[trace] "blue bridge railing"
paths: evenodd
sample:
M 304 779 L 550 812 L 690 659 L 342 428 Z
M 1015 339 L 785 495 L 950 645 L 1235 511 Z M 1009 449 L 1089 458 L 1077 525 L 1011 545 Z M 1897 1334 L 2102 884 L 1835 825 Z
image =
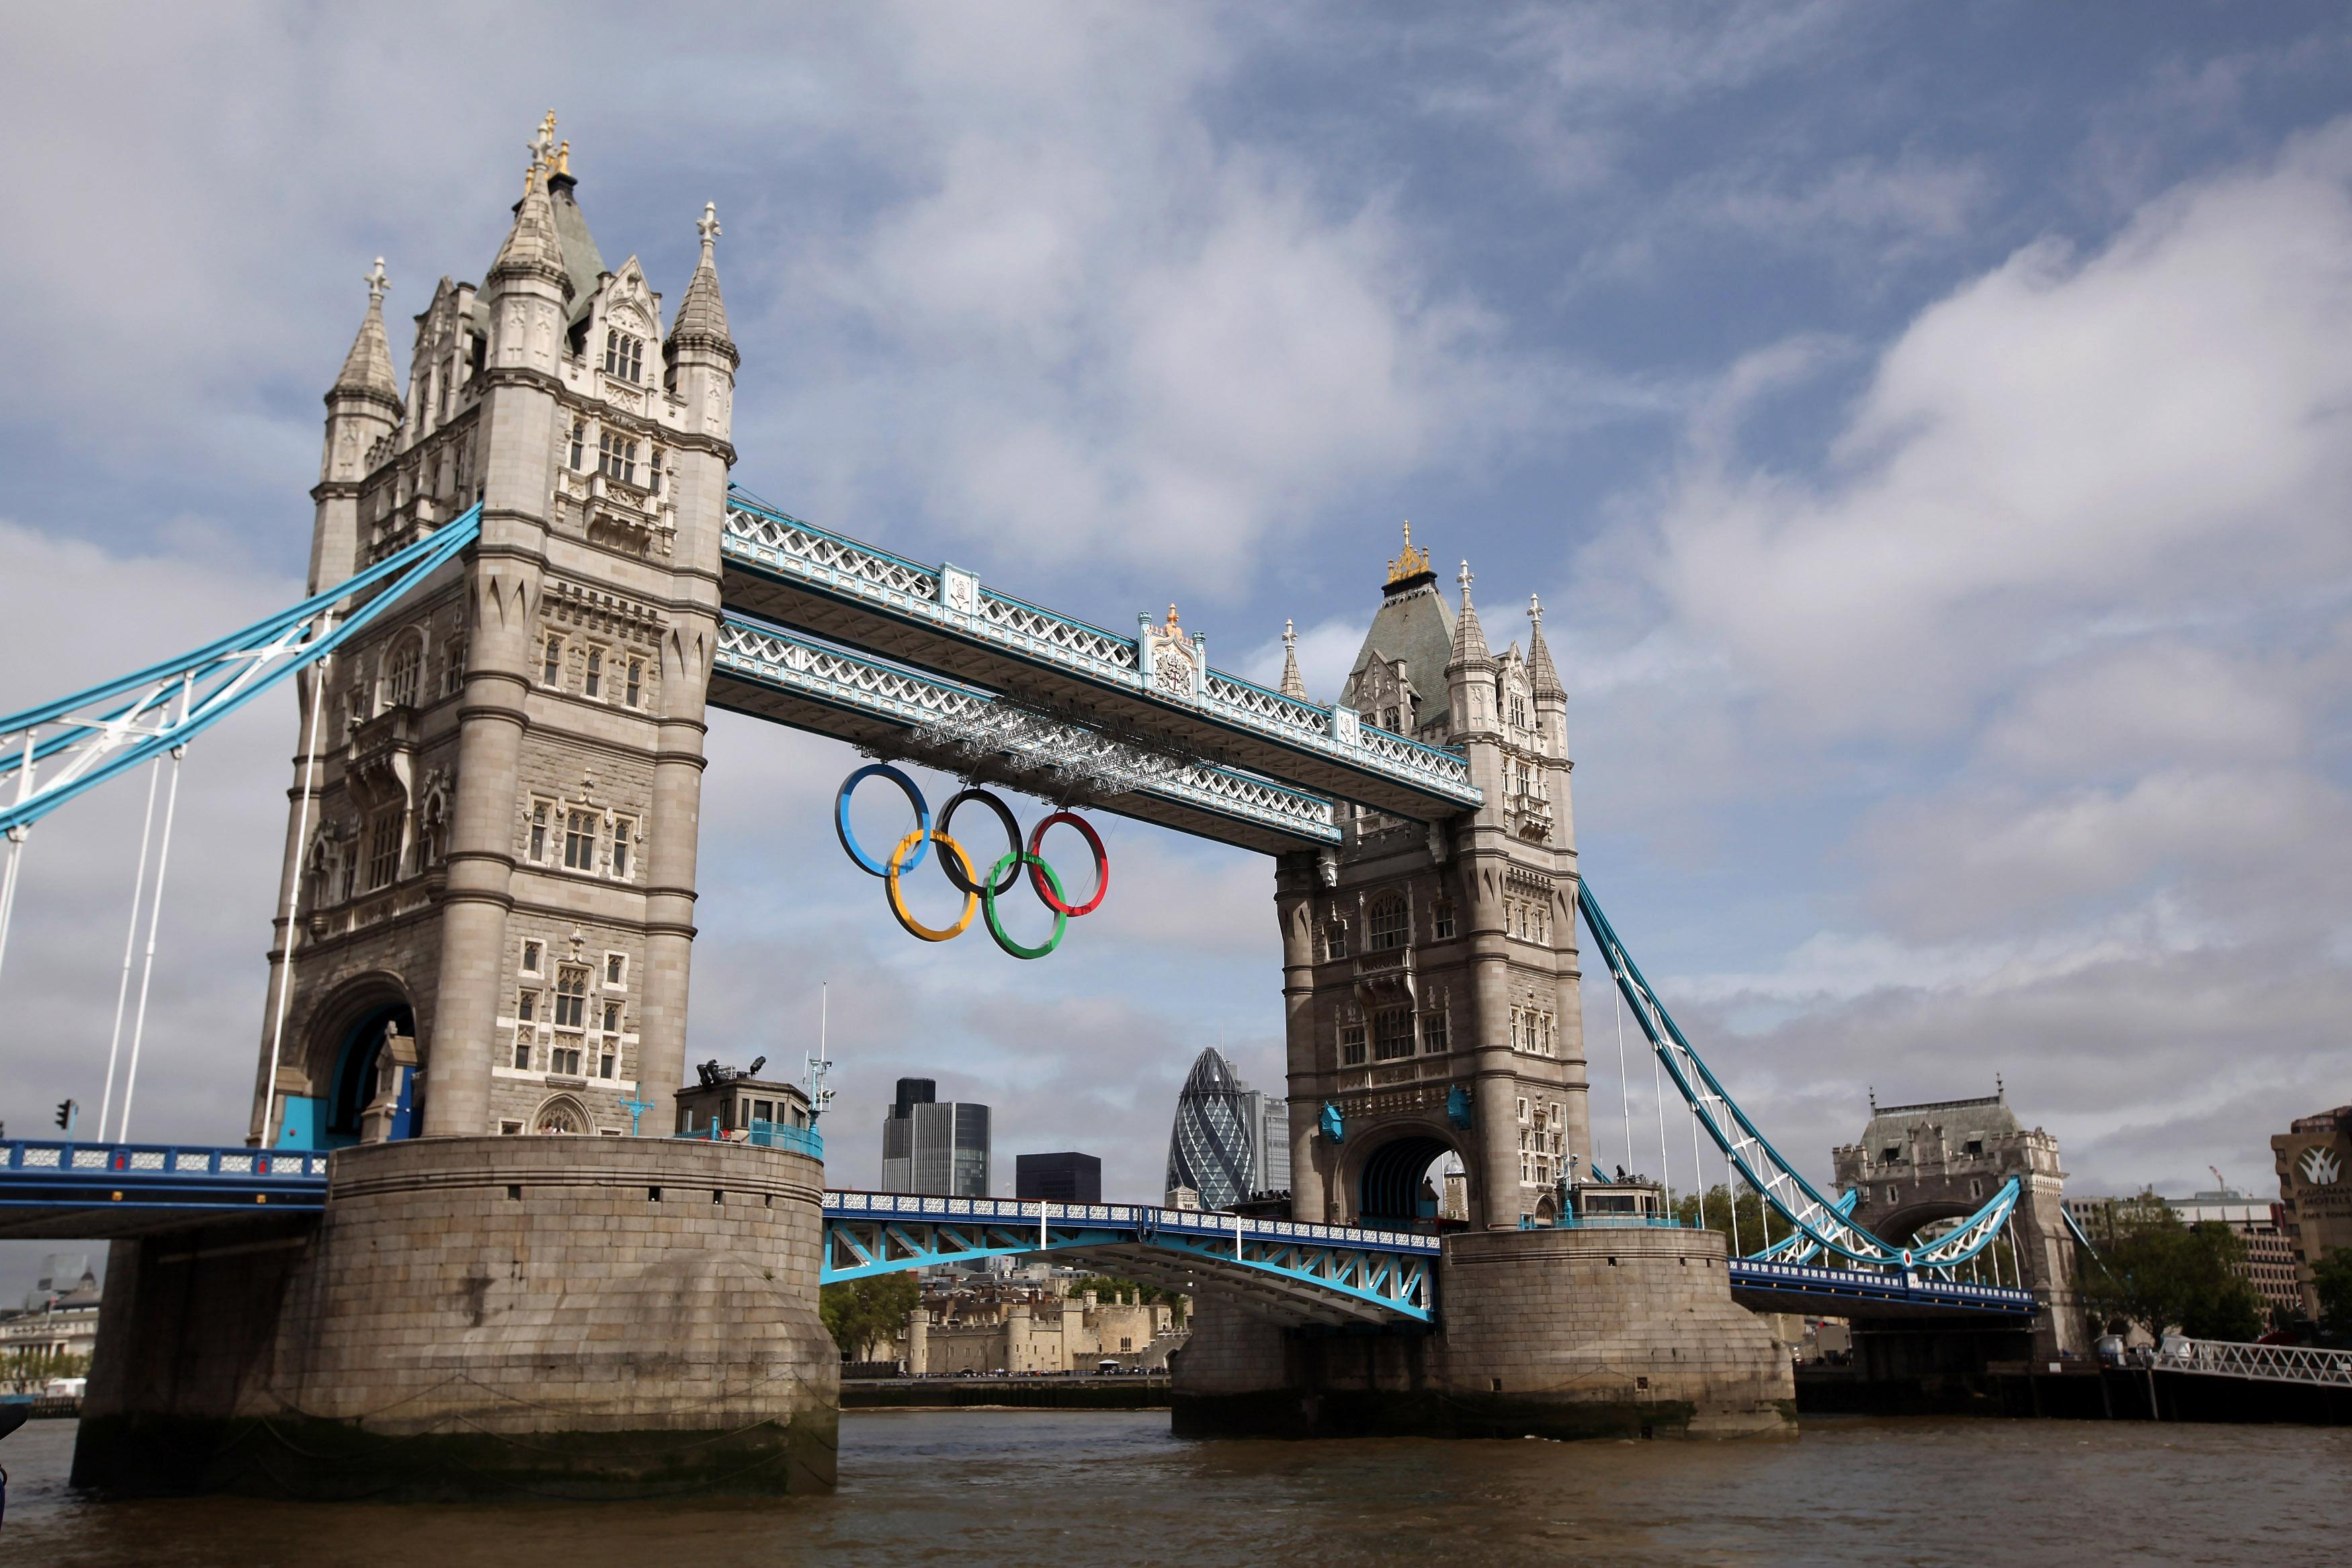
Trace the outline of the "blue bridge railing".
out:
M 824 1159 L 824 1141 L 816 1128 L 755 1120 L 747 1128 L 736 1130 L 740 1135 L 707 1129 L 675 1135 L 688 1140 L 737 1143 L 755 1146 L 777 1148 L 801 1154 L 821 1162 Z

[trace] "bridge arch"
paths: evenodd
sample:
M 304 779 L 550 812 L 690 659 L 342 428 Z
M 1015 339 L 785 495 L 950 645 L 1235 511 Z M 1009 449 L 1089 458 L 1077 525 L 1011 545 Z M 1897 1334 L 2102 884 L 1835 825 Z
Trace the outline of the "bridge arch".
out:
M 375 971 L 352 977 L 330 995 L 310 1018 L 302 1061 L 317 1103 L 318 1146 L 331 1147 L 420 1134 L 423 1126 L 422 1072 L 424 1062 L 413 1001 L 401 979 L 388 972 Z M 384 1052 L 393 1040 L 395 1059 L 387 1062 Z M 371 1108 L 377 1112 L 375 1127 L 368 1125 Z M 398 1070 L 387 1079 L 386 1067 Z
M 1432 1167 L 1446 1155 L 1464 1157 L 1459 1140 L 1448 1131 L 1427 1123 L 1392 1124 L 1365 1134 L 1360 1150 L 1343 1169 L 1343 1183 L 1353 1202 L 1352 1223 L 1371 1228 L 1403 1227 L 1435 1218 L 1444 1196 L 1428 1179 Z M 1480 1196 L 1474 1190 L 1471 1196 L 1475 1206 Z

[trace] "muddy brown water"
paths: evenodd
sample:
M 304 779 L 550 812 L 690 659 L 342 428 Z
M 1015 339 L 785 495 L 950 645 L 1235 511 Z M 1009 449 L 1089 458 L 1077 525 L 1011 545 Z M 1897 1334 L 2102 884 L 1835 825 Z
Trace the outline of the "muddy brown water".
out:
M 745 1564 L 2261 1564 L 2264 1568 L 2352 1563 L 2352 1429 L 2053 1422 L 1811 1418 L 1796 1439 L 1725 1444 L 1397 1440 L 1315 1443 L 1177 1440 L 1163 1412 L 852 1411 L 841 1419 L 840 1490 L 829 1497 L 753 1501 L 426 1506 L 311 1505 L 220 1498 L 108 1503 L 79 1496 L 67 1485 L 74 1423 L 32 1422 L 0 1447 L 11 1480 L 0 1562 L 79 1568 L 390 1564 L 678 1568 Z

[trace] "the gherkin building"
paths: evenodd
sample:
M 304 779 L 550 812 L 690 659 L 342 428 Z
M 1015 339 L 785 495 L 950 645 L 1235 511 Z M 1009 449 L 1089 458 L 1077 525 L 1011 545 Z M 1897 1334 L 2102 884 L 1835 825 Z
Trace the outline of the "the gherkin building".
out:
M 1250 1089 L 1217 1049 L 1205 1048 L 1193 1064 L 1179 1095 L 1168 1156 L 1166 1186 L 1171 1194 L 1181 1186 L 1197 1191 L 1202 1209 L 1223 1209 L 1253 1196 L 1286 1190 L 1290 1183 L 1286 1101 Z

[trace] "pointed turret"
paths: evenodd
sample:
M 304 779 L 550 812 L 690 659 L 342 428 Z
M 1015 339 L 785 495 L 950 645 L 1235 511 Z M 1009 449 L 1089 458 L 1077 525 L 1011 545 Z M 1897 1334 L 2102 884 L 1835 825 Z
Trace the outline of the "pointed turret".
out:
M 540 171 L 536 164 L 527 175 L 526 192 L 515 209 L 516 219 L 488 276 L 491 291 L 496 292 L 499 284 L 512 278 L 542 277 L 558 284 L 568 300 L 574 289 L 565 266 L 563 249 L 551 203 L 538 178 Z
M 569 306 L 578 289 L 568 269 L 562 238 L 546 185 L 557 158 L 551 114 L 530 146 L 524 193 L 515 208 L 515 221 L 488 272 L 481 297 L 491 324 L 490 369 L 523 368 L 551 373 L 557 370 L 558 340 L 569 322 Z
M 715 203 L 707 203 L 704 215 L 697 225 L 700 239 L 700 256 L 677 315 L 668 340 L 673 360 L 681 347 L 705 348 L 725 354 L 731 364 L 739 361 L 730 334 L 714 261 L 715 240 L 722 232 L 716 217 Z
M 1548 697 L 1562 697 L 1566 695 L 1541 632 L 1542 607 L 1538 597 L 1531 593 L 1529 601 L 1530 643 L 1528 658 L 1531 692 L 1539 700 Z
M 401 409 L 382 308 L 389 286 L 383 267 L 383 258 L 379 256 L 365 277 L 369 289 L 369 303 L 358 333 L 327 398 L 331 407 L 337 394 L 353 393 L 387 402 L 396 420 Z
M 1455 622 L 1447 671 L 1449 677 L 1458 670 L 1477 669 L 1492 672 L 1496 663 L 1484 635 L 1483 629 L 1472 602 L 1470 588 L 1474 576 L 1465 559 L 1461 562 L 1457 579 L 1461 591 L 1461 610 Z
M 1302 701 L 1310 701 L 1297 663 L 1295 650 L 1297 636 L 1293 622 L 1286 618 L 1283 639 L 1285 645 L 1285 663 L 1279 685 L 1280 695 Z

